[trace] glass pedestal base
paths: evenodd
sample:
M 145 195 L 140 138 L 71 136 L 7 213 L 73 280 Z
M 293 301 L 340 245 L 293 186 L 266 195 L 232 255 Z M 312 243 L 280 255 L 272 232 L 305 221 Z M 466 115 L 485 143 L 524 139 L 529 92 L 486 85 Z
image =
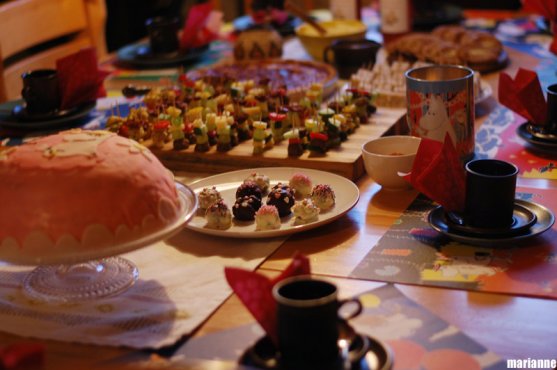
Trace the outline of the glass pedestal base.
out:
M 37 267 L 26 276 L 23 283 L 24 293 L 31 298 L 52 303 L 76 302 L 100 299 L 121 293 L 133 285 L 138 277 L 138 268 L 130 261 L 120 257 L 110 257 L 105 259 L 70 265 L 46 265 Z

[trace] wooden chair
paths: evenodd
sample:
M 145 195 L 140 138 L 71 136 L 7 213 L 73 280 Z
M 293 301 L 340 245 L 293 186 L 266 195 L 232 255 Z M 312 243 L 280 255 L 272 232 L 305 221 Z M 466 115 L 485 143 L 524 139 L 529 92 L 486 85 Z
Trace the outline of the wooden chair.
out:
M 0 2 L 0 70 L 0 102 L 14 99 L 20 96 L 22 86 L 21 75 L 24 71 L 42 68 L 54 68 L 56 60 L 84 48 L 95 46 L 100 59 L 106 54 L 104 27 L 106 17 L 105 0 L 12 0 Z

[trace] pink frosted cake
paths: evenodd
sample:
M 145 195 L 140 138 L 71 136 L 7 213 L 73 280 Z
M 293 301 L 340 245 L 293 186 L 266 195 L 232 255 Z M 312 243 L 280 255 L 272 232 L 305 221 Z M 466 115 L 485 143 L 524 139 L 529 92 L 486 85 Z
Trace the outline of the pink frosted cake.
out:
M 149 150 L 136 142 L 105 131 L 70 130 L 31 141 L 22 145 L 0 152 L 0 259 L 26 261 L 26 257 L 47 260 L 86 249 L 109 248 L 115 244 L 135 239 L 162 228 L 176 220 L 180 213 L 180 204 L 173 177 Z

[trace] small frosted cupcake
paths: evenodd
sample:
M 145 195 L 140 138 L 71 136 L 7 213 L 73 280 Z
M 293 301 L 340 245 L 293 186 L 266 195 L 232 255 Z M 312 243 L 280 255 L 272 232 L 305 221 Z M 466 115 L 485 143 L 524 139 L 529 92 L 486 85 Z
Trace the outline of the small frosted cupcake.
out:
M 269 230 L 280 229 L 281 223 L 278 211 L 276 207 L 271 205 L 264 205 L 256 212 L 255 216 L 256 230 Z
M 232 215 L 230 210 L 223 200 L 219 200 L 211 205 L 207 210 L 205 215 L 207 223 L 206 227 L 214 229 L 224 230 L 230 228 L 232 224 Z
M 313 204 L 310 198 L 300 201 L 296 202 L 292 209 L 293 214 L 296 218 L 296 223 L 306 223 L 311 222 L 316 220 L 320 211 L 320 208 Z
M 204 210 L 208 209 L 211 205 L 222 199 L 222 197 L 219 191 L 214 186 L 210 188 L 203 188 L 201 192 L 199 193 L 198 198 L 199 208 Z
M 325 184 L 319 184 L 314 187 L 311 194 L 311 199 L 314 205 L 318 207 L 323 211 L 330 210 L 335 204 L 335 193 L 329 185 Z
M 301 198 L 304 198 L 310 195 L 312 190 L 312 183 L 309 177 L 301 173 L 295 173 L 289 181 L 289 186 L 295 190 L 295 195 Z
M 244 180 L 244 182 L 251 181 L 256 183 L 260 188 L 263 193 L 267 192 L 270 186 L 270 180 L 268 176 L 255 172 L 254 172 Z

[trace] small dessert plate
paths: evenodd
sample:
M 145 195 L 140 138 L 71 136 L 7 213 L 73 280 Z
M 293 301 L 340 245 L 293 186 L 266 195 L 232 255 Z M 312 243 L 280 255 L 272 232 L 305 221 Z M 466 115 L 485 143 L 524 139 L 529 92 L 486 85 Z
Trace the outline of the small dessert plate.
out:
M 342 359 L 339 357 L 338 367 L 332 366 L 332 368 L 337 368 L 341 370 L 348 368 L 352 370 L 391 370 L 394 362 L 391 350 L 383 343 L 371 337 L 356 334 L 350 345 L 348 356 L 349 367 L 342 363 Z M 265 336 L 260 339 L 244 353 L 240 360 L 241 365 L 252 366 L 264 369 L 273 370 L 287 370 L 280 366 L 279 359 L 279 354 L 275 346 L 268 336 Z
M 508 227 L 502 228 L 483 228 L 466 225 L 462 217 L 452 212 L 445 212 L 442 206 L 438 207 L 431 212 L 431 217 L 438 217 L 445 218 L 440 221 L 446 223 L 449 229 L 472 235 L 485 236 L 506 236 L 515 235 L 527 231 L 531 226 L 535 224 L 537 217 L 531 210 L 521 204 L 515 203 L 514 207 L 512 224 Z
M 432 210 L 428 216 L 428 221 L 431 227 L 438 232 L 454 240 L 465 244 L 486 246 L 491 247 L 509 247 L 514 246 L 517 242 L 529 239 L 541 234 L 551 228 L 555 221 L 555 217 L 552 211 L 542 205 L 532 202 L 517 199 L 514 203 L 527 209 L 536 216 L 535 222 L 529 227 L 517 233 L 505 234 L 475 234 L 451 228 L 446 218 L 444 210 L 438 207 Z

